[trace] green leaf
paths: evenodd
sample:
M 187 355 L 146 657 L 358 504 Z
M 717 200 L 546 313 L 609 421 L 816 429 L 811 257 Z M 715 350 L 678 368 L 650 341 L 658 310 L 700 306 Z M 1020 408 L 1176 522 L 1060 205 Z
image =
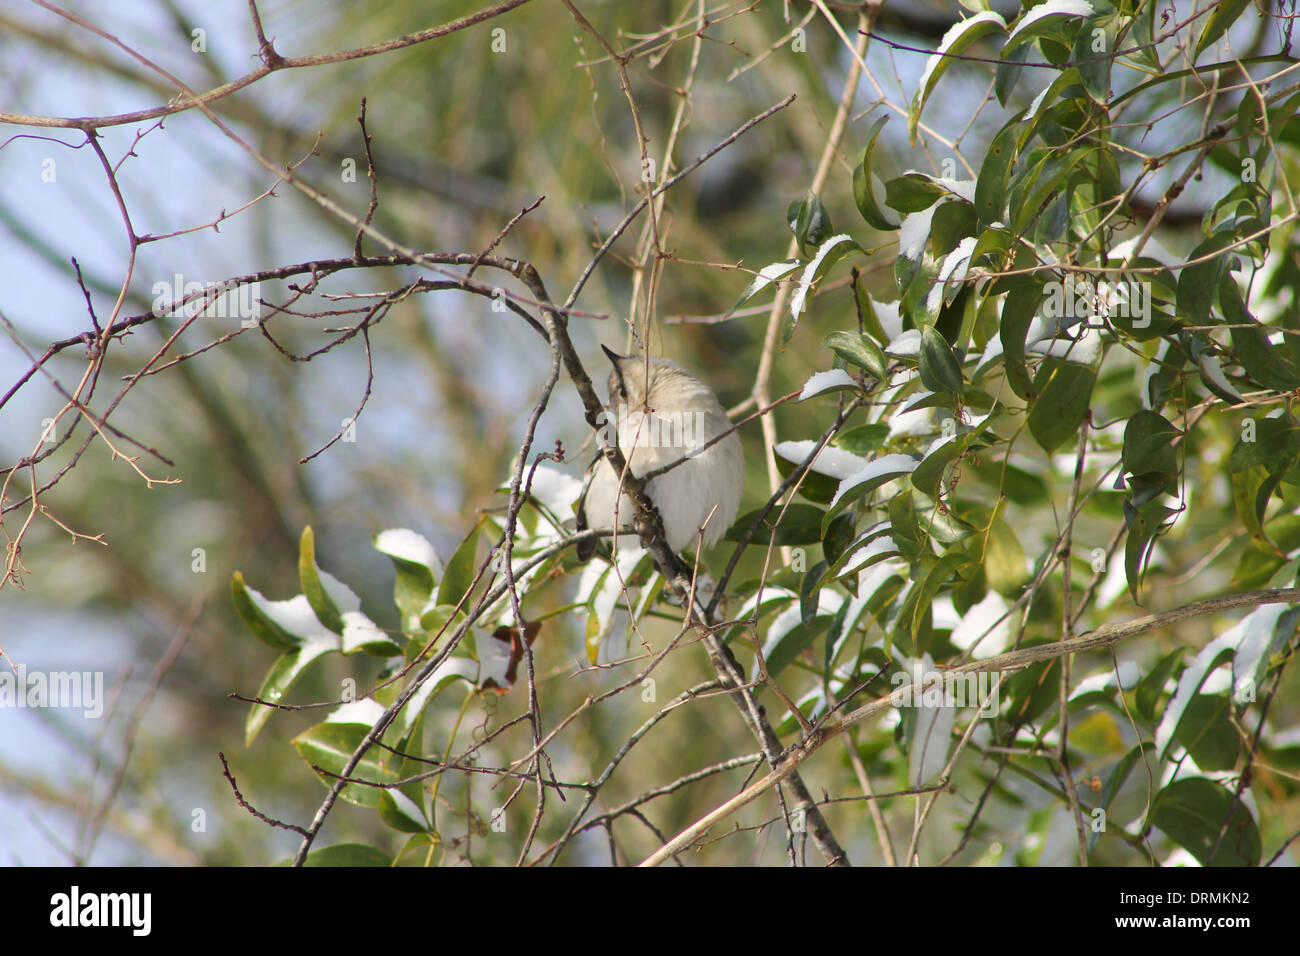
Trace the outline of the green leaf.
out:
M 1182 434 L 1173 424 L 1154 411 L 1143 409 L 1133 415 L 1125 429 L 1122 457 L 1124 468 L 1128 473 L 1138 475 L 1155 473 L 1172 478 L 1179 472 L 1177 450 L 1174 443 Z
M 1218 41 L 1231 26 L 1236 23 L 1242 12 L 1250 5 L 1250 0 L 1223 0 L 1215 5 L 1206 21 L 1196 45 L 1193 60 L 1200 56 L 1203 51 Z
M 1027 168 L 1013 177 L 1008 188 L 1008 205 L 1014 212 L 1011 225 L 1014 232 L 1018 234 L 1024 231 L 1035 218 L 1042 216 L 1049 201 L 1064 190 L 1067 182 L 1073 179 L 1079 166 L 1093 160 L 1097 152 L 1096 148 L 1078 148 L 1059 153 L 1047 152 L 1042 154 Z
M 990 145 L 977 178 L 974 196 L 979 226 L 984 229 L 999 221 L 1005 222 L 1006 209 L 1005 200 L 1007 184 L 1016 155 L 1016 145 L 1020 128 L 1020 113 L 1015 118 L 1001 129 Z
M 1133 54 L 1134 59 L 1151 68 L 1152 72 L 1158 75 L 1166 72 L 1159 61 L 1156 39 L 1155 14 L 1158 4 L 1148 1 L 1140 4 L 1133 18 L 1131 38 L 1134 45 L 1140 48 Z
M 773 284 L 786 275 L 803 265 L 802 259 L 791 259 L 774 262 L 762 268 L 757 275 L 724 317 L 729 318 L 744 304 L 768 286 Z
M 1012 92 L 1017 84 L 1024 70 L 1023 64 L 1028 57 L 1031 48 L 1028 44 L 1023 44 L 1008 53 L 1005 49 L 1000 56 L 1002 61 L 997 67 L 995 77 L 995 94 L 1001 106 L 1006 107 Z
M 1270 477 L 1265 467 L 1260 465 L 1230 474 L 1235 509 L 1247 532 L 1260 550 L 1286 557 L 1265 533 L 1262 524 L 1262 510 L 1258 506 L 1261 494 L 1265 494 L 1264 501 L 1265 507 L 1272 489 L 1269 485 Z
M 1060 684 L 1060 663 L 1058 659 L 1046 664 L 1034 665 L 1009 677 L 1004 685 L 1011 700 L 1010 708 L 1007 712 L 1007 719 L 1017 723 L 1032 722 L 1057 703 Z M 1047 642 L 1044 638 L 1024 642 L 1024 647 Z
M 418 801 L 423 787 L 416 782 L 403 787 L 382 790 L 378 807 L 379 816 L 387 825 L 400 832 L 409 833 L 429 832 L 432 827 Z
M 1150 741 L 1140 741 L 1125 754 L 1117 763 L 1102 789 L 1099 805 L 1105 809 L 1109 808 L 1136 764 L 1142 759 L 1145 751 L 1148 758 L 1154 757 L 1154 744 Z
M 1141 680 L 1134 691 L 1136 705 L 1139 712 L 1149 721 L 1153 720 L 1166 684 L 1177 668 L 1183 655 L 1183 650 L 1179 648 L 1163 656 Z
M 775 507 L 757 528 L 751 541 L 760 545 L 774 544 L 778 546 L 791 546 L 815 544 L 822 540 L 821 521 L 825 510 L 810 504 L 794 502 L 783 510 Z M 763 509 L 759 508 L 744 514 L 735 521 L 723 540 L 739 542 Z M 779 524 L 773 529 L 773 524 L 779 520 Z
M 765 665 L 770 676 L 775 677 L 802 654 L 829 625 L 830 616 L 821 616 L 809 623 L 798 623 L 783 635 L 779 639 L 766 658 Z
M 834 478 L 808 469 L 798 483 L 798 493 L 809 501 L 824 505 L 829 504 L 836 492 L 839 482 Z M 789 475 L 800 462 L 792 462 L 778 454 L 775 458 L 778 471 L 783 478 Z M 741 522 L 733 523 L 733 529 Z
M 880 381 L 886 379 L 887 362 L 880 348 L 864 334 L 855 332 L 837 331 L 829 334 L 823 339 L 823 344 L 849 363 L 864 369 Z
M 1036 392 L 1029 375 L 1025 359 L 1026 340 L 1029 328 L 1043 299 L 1044 293 L 1042 280 L 1032 275 L 1021 275 L 1010 280 L 1009 289 L 1003 306 L 999 337 L 1003 346 L 1003 363 L 1008 384 L 1015 393 L 1022 398 L 1027 399 Z
M 1021 589 L 1032 577 L 1026 566 L 1025 553 L 1014 531 L 1008 523 L 997 517 L 990 526 L 984 553 L 984 569 L 989 587 L 1007 599 L 1018 597 Z
M 884 207 L 883 185 L 874 171 L 873 153 L 878 135 L 890 116 L 884 115 L 875 121 L 868 131 L 867 143 L 862 153 L 862 157 L 853 174 L 853 188 L 855 203 L 864 220 L 872 227 L 884 231 L 891 231 L 899 228 L 899 218 Z
M 987 459 L 973 466 L 973 473 L 984 483 L 997 490 L 1015 504 L 1028 505 L 1040 504 L 1046 502 L 1049 496 L 1046 481 L 1041 476 L 1011 464 L 1010 462 Z
M 827 562 L 823 559 L 814 565 L 805 573 L 800 590 L 800 617 L 803 624 L 810 624 L 817 614 L 820 597 L 820 586 L 827 569 Z
M 1125 559 L 1126 576 L 1134 602 L 1141 605 L 1139 596 L 1140 582 L 1156 538 L 1166 530 L 1165 523 L 1175 512 L 1162 505 L 1159 500 L 1151 500 L 1137 509 L 1128 501 L 1124 501 L 1124 511 L 1127 528 Z
M 1250 430 L 1243 428 L 1243 434 L 1253 434 L 1253 441 L 1239 439 L 1231 452 L 1229 466 L 1230 472 L 1239 472 L 1255 466 L 1263 465 L 1272 470 L 1281 462 L 1300 454 L 1300 427 L 1288 418 L 1256 418 Z
M 840 433 L 831 441 L 834 446 L 858 455 L 864 455 L 882 449 L 889 436 L 889 426 L 881 423 L 868 423 Z
M 343 632 L 344 624 L 340 611 L 324 586 L 315 560 L 314 543 L 314 535 L 311 526 L 305 526 L 300 539 L 299 574 L 302 590 L 318 620 L 333 632 L 339 634 Z
M 829 563 L 834 564 L 839 560 L 854 537 L 856 523 L 852 514 L 841 514 L 838 518 L 831 522 L 822 540 L 824 558 Z
M 786 215 L 793 232 L 801 248 L 808 246 L 820 246 L 834 233 L 829 216 L 819 197 L 810 190 L 802 200 L 791 204 Z
M 1058 95 L 1064 90 L 1082 81 L 1077 68 L 1071 67 L 1062 71 L 1036 100 L 1036 110 L 1031 113 L 1027 111 L 1022 121 L 1016 150 L 1018 154 L 1023 154 L 1026 145 L 1034 135 Z M 1004 47 L 1003 55 L 1005 59 L 1007 51 Z
M 477 551 L 480 532 L 480 525 L 476 523 L 447 564 L 444 575 L 438 590 L 437 605 L 457 605 L 470 589 L 475 576 Z
M 1095 102 L 1104 106 L 1109 101 L 1110 81 L 1113 57 L 1105 54 L 1114 54 L 1118 25 L 1118 19 L 1110 11 L 1089 17 L 1078 31 L 1071 59 L 1079 64 L 1079 69 L 1085 90 Z M 1096 50 L 1098 38 L 1102 40 L 1101 50 Z M 1101 31 L 1102 37 L 1097 37 L 1097 31 Z
M 1101 791 L 1099 805 L 1102 809 L 1108 811 L 1121 790 L 1132 770 L 1142 758 L 1145 750 L 1148 760 L 1153 755 L 1154 745 L 1149 741 L 1141 741 L 1127 752 L 1116 764 Z M 1091 832 L 1089 836 L 1089 852 L 1094 851 L 1104 831 L 1098 829 Z
M 231 586 L 232 600 L 239 615 L 254 634 L 265 643 L 279 651 L 294 651 L 303 643 L 303 638 L 290 632 L 281 626 L 262 609 L 271 604 L 284 604 L 288 602 L 268 602 L 261 594 L 246 586 L 241 572 L 237 571 L 233 573 Z
M 1300 371 L 1284 351 L 1270 344 L 1264 327 L 1259 324 L 1248 311 L 1232 274 L 1226 270 L 1219 284 L 1219 303 L 1229 324 L 1233 347 L 1242 366 L 1254 381 L 1271 390 L 1288 391 L 1300 387 Z M 1179 288 L 1181 300 L 1183 285 L 1181 281 Z
M 1189 702 L 1180 719 L 1175 732 L 1175 739 L 1187 750 L 1199 768 L 1206 771 L 1230 770 L 1235 766 L 1241 745 L 1238 734 L 1231 722 L 1231 704 L 1227 694 L 1196 694 Z
M 1028 427 L 1033 437 L 1044 451 L 1050 454 L 1076 433 L 1089 410 L 1092 391 L 1098 375 L 1092 368 L 1050 357 L 1044 360 L 1034 379 L 1032 390 L 1038 397 L 1032 402 L 1028 418 Z
M 428 604 L 443 568 L 432 545 L 422 536 L 413 531 L 398 528 L 385 530 L 374 536 L 375 550 L 388 556 L 394 566 L 396 577 L 394 589 L 394 600 L 402 616 L 402 626 L 413 631 L 418 623 L 418 616 Z
M 908 214 L 919 212 L 929 208 L 939 200 L 953 195 L 948 188 L 938 182 L 935 178 L 919 172 L 910 172 L 890 180 L 886 184 L 886 202 L 889 207 L 901 213 Z
M 933 498 L 938 498 L 940 491 L 940 482 L 946 468 L 966 450 L 965 444 L 961 438 L 955 437 L 934 450 L 921 461 L 910 475 L 910 479 L 914 487 L 923 493 Z
M 1224 277 L 1236 284 L 1227 268 L 1230 256 L 1218 254 L 1238 238 L 1229 231 L 1224 231 L 1208 238 L 1197 246 L 1189 257 L 1189 261 L 1209 256 L 1206 260 L 1183 268 L 1179 273 L 1177 293 L 1177 307 L 1179 315 L 1186 318 L 1190 324 L 1205 324 L 1208 320 L 1216 289 Z
M 835 557 L 828 559 L 832 561 L 830 575 L 837 578 L 856 573 L 880 561 L 899 554 L 897 548 L 886 547 L 866 556 L 860 556 L 861 551 L 877 539 L 890 535 L 892 529 L 888 522 L 879 522 L 858 536 L 839 551 Z
M 1036 38 L 1048 38 L 1064 43 L 1068 42 L 1067 30 L 1079 18 L 1084 16 L 1091 10 L 1084 11 L 1056 6 L 1043 5 L 1032 9 L 1026 9 L 1016 21 L 1011 30 L 1011 34 L 1000 55 L 1005 59 L 1009 53 Z
M 388 854 L 375 847 L 358 843 L 348 843 L 335 845 L 308 852 L 304 862 L 305 867 L 391 867 L 394 861 Z M 276 866 L 291 866 L 292 860 L 284 860 Z
M 936 51 L 929 58 L 909 111 L 909 140 L 915 145 L 917 124 L 930 95 L 941 77 L 958 56 L 974 42 L 992 33 L 1006 31 L 1006 22 L 1000 14 L 986 10 L 972 17 L 959 21 L 946 31 Z
M 282 701 L 286 693 L 311 663 L 328 653 L 340 651 L 336 642 L 332 647 L 328 641 L 315 641 L 304 644 L 296 650 L 285 653 L 276 660 L 268 671 L 256 696 L 261 700 L 274 704 Z M 250 708 L 245 725 L 245 746 L 251 746 L 270 716 L 276 711 L 274 707 L 253 703 Z
M 905 455 L 888 455 L 877 459 L 869 473 L 851 476 L 840 482 L 836 494 L 822 520 L 823 531 L 827 528 L 830 522 L 850 505 L 883 485 L 913 471 L 917 463 L 912 457 Z
M 935 392 L 944 392 L 960 395 L 965 388 L 960 365 L 948 341 L 932 326 L 927 326 L 921 330 L 921 341 L 919 353 L 919 372 L 923 386 Z
M 863 252 L 860 246 L 847 234 L 839 234 L 828 239 L 819 245 L 815 254 L 806 266 L 790 299 L 790 315 L 786 323 L 783 336 L 783 343 L 789 341 L 814 284 L 837 262 L 853 251 Z
M 292 743 L 307 763 L 328 772 L 318 774 L 325 786 L 332 787 L 355 751 L 372 728 L 366 724 L 325 722 L 308 729 L 293 739 Z M 386 783 L 396 782 L 398 775 L 388 765 L 382 751 L 372 747 L 349 775 L 352 779 Z M 377 809 L 382 792 L 381 788 L 349 782 L 339 795 L 350 803 Z
M 920 629 L 923 615 L 930 610 L 933 601 L 945 584 L 954 576 L 970 565 L 969 556 L 959 552 L 948 552 L 941 557 L 930 567 L 922 581 L 914 591 L 916 599 L 912 616 L 912 634 Z M 918 651 L 924 650 L 918 647 Z
M 1203 866 L 1256 866 L 1260 863 L 1261 841 L 1257 826 L 1246 805 L 1225 787 L 1203 776 L 1175 780 L 1161 791 L 1154 802 L 1149 822 L 1191 853 Z

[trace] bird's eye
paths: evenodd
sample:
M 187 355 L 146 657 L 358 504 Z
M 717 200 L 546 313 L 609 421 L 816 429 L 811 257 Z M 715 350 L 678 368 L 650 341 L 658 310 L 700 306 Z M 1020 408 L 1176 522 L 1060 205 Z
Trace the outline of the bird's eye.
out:
M 628 396 L 627 395 L 626 387 L 624 385 L 620 384 L 618 389 L 618 393 L 621 398 L 626 401 Z

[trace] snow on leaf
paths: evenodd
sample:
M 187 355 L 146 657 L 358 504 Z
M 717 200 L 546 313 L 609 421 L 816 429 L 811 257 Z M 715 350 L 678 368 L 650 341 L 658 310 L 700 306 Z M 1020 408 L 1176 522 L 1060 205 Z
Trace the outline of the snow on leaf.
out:
M 442 565 L 432 544 L 420 534 L 406 528 L 386 529 L 375 536 L 374 548 L 382 553 L 401 560 L 425 566 L 433 571 L 435 580 L 442 578 Z
M 581 493 L 583 482 L 561 470 L 546 463 L 540 463 L 534 473 L 531 486 L 531 495 L 560 519 L 572 516 L 573 507 Z
M 841 480 L 859 472 L 869 463 L 867 459 L 838 448 L 827 446 L 820 453 L 810 466 L 810 471 Z M 780 442 L 774 446 L 775 453 L 786 460 L 801 464 L 819 443 L 809 440 Z
M 850 490 L 865 483 L 875 481 L 886 476 L 891 480 L 914 471 L 918 463 L 915 459 L 908 455 L 900 454 L 893 454 L 883 456 L 869 463 L 857 473 L 842 480 L 831 503 L 831 509 Z
M 855 389 L 859 388 L 858 383 L 842 369 L 833 369 L 826 371 L 814 373 L 806 382 L 799 396 L 796 400 L 801 402 L 830 390 L 845 388 Z
M 832 252 L 839 253 L 835 256 L 836 260 L 848 250 L 840 248 L 846 244 L 856 247 L 856 242 L 847 234 L 840 233 L 826 240 L 818 249 L 815 255 L 805 268 L 790 302 L 791 320 L 796 321 L 804 308 L 807 297 L 814 282 L 834 260 L 827 261 Z
M 1008 48 L 1034 24 L 1050 16 L 1087 17 L 1093 13 L 1093 6 L 1085 0 L 1047 0 L 1049 1 L 1033 8 L 1020 18 L 1011 32 L 1008 42 Z
M 362 698 L 342 704 L 328 715 L 324 722 L 331 723 L 361 724 L 367 726 L 373 727 L 378 719 L 383 715 L 385 708 L 376 701 L 370 698 Z

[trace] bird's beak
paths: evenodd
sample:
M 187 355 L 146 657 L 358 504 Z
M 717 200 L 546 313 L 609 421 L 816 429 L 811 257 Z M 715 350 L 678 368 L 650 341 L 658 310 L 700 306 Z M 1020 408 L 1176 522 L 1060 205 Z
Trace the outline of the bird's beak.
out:
M 619 362 L 628 358 L 628 356 L 624 356 L 617 353 L 602 344 L 601 348 L 612 363 L 617 367 Z

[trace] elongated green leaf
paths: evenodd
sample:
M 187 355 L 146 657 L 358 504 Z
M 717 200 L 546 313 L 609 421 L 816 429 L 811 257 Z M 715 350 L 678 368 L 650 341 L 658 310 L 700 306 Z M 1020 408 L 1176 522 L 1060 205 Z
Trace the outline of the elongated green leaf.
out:
M 932 391 L 960 395 L 964 389 L 961 367 L 949 343 L 933 326 L 926 326 L 921 331 L 921 342 L 919 356 L 919 372 L 922 383 Z
M 861 248 L 848 234 L 839 234 L 828 239 L 819 246 L 813 257 L 805 267 L 790 301 L 790 315 L 786 323 L 783 341 L 788 343 L 814 284 L 837 262 L 845 256 L 854 251 L 863 252 Z
M 995 518 L 989 529 L 988 539 L 984 549 L 984 570 L 989 587 L 1005 598 L 1016 598 L 1031 578 L 1023 548 L 1015 532 L 1003 518 Z
M 1273 346 L 1269 341 L 1265 330 L 1248 311 L 1232 274 L 1225 270 L 1219 285 L 1219 303 L 1229 324 L 1233 347 L 1242 366 L 1251 378 L 1266 388 L 1281 391 L 1289 391 L 1300 386 L 1300 370 L 1291 360 L 1287 351 Z M 1181 300 L 1183 292 L 1184 279 L 1179 286 Z
M 280 702 L 291 687 L 311 663 L 328 653 L 341 650 L 337 641 L 320 640 L 307 642 L 297 649 L 282 655 L 274 663 L 266 675 L 256 696 L 261 700 L 274 704 Z M 274 707 L 255 703 L 250 705 L 245 725 L 245 744 L 250 747 L 270 717 L 275 711 Z
M 986 10 L 955 24 L 946 31 L 936 51 L 928 60 L 909 112 L 909 139 L 915 145 L 916 129 L 922 112 L 929 97 L 938 81 L 958 55 L 979 39 L 995 32 L 1006 32 L 1007 25 L 1001 14 Z
M 808 246 L 821 246 L 834 232 L 829 215 L 819 197 L 809 190 L 803 200 L 792 203 L 787 213 L 787 217 L 797 240 L 801 248 Z
M 1175 734 L 1178 743 L 1185 748 L 1199 767 L 1205 771 L 1230 770 L 1235 766 L 1241 745 L 1240 738 L 1230 719 L 1231 705 L 1227 694 L 1197 694 L 1190 701 L 1178 723 Z
M 480 527 L 477 523 L 458 547 L 452 558 L 448 561 L 444 575 L 438 590 L 437 605 L 456 605 L 469 590 L 475 576 L 477 548 L 480 534 Z
M 1034 379 L 1032 390 L 1038 396 L 1032 403 L 1028 418 L 1028 428 L 1042 449 L 1050 454 L 1076 433 L 1089 410 L 1092 391 L 1097 375 L 1091 368 L 1054 358 L 1046 358 Z
M 791 259 L 774 262 L 762 268 L 757 275 L 724 317 L 729 318 L 744 304 L 764 289 L 773 284 L 786 275 L 803 265 L 802 259 Z
M 830 507 L 823 517 L 822 525 L 824 532 L 833 519 L 841 513 L 852 503 L 892 480 L 910 473 L 915 469 L 917 462 L 912 456 L 898 454 L 883 456 L 872 462 L 860 472 L 846 478 L 840 482 Z
M 302 590 L 318 620 L 333 632 L 341 634 L 345 626 L 339 609 L 323 584 L 315 559 L 313 530 L 310 526 L 306 526 L 300 538 L 299 574 Z
M 318 775 L 326 786 L 333 786 L 340 774 L 371 728 L 365 724 L 324 722 L 308 729 L 293 739 L 293 744 L 307 764 L 329 772 Z M 381 755 L 385 752 L 372 747 L 349 775 L 353 778 L 383 783 L 394 782 L 398 777 Z M 349 782 L 339 794 L 343 799 L 361 806 L 377 808 L 383 791 L 379 788 Z
M 1134 692 L 1138 712 L 1148 720 L 1153 718 L 1166 684 L 1177 668 L 1183 655 L 1183 649 L 1179 648 L 1163 656 L 1150 671 L 1139 683 Z
M 1178 312 L 1192 324 L 1205 324 L 1208 319 L 1216 290 L 1225 274 L 1230 276 L 1227 270 L 1228 260 L 1231 254 L 1218 254 L 1226 247 L 1232 244 L 1236 238 L 1231 232 L 1224 231 L 1209 238 L 1199 244 L 1189 257 L 1189 261 L 1207 257 L 1205 261 L 1185 267 L 1180 271 L 1178 280 L 1177 303 Z
M 1010 289 L 1003 304 L 999 337 L 1003 347 L 1003 361 L 1007 381 L 1013 391 L 1022 398 L 1028 399 L 1036 392 L 1029 375 L 1025 359 L 1028 330 L 1043 299 L 1043 282 L 1034 275 L 1021 275 L 1010 280 Z
M 1125 429 L 1122 459 L 1125 470 L 1131 474 L 1141 475 L 1151 473 L 1172 477 L 1179 471 L 1177 450 L 1173 441 L 1182 434 L 1173 424 L 1154 411 L 1143 409 L 1133 415 Z
M 827 335 L 823 341 L 823 345 L 829 348 L 846 361 L 867 371 L 880 380 L 886 379 L 886 360 L 880 348 L 865 334 L 853 332 L 837 331 Z
M 783 509 L 774 508 L 759 526 L 751 539 L 752 543 L 762 545 L 790 546 L 814 544 L 821 542 L 821 521 L 824 511 L 815 505 L 795 502 Z M 739 542 L 762 509 L 756 509 L 737 518 L 723 540 Z
M 889 117 L 885 114 L 875 121 L 868 131 L 867 142 L 860 161 L 854 171 L 853 186 L 855 203 L 864 220 L 874 228 L 885 231 L 891 231 L 899 228 L 899 218 L 885 204 L 885 192 L 883 184 L 875 172 L 873 155 L 876 141 L 879 134 Z
M 293 651 L 303 643 L 303 637 L 291 632 L 282 626 L 266 612 L 268 605 L 277 604 L 282 605 L 288 602 L 269 602 L 259 593 L 247 587 L 241 572 L 237 571 L 233 573 L 231 586 L 232 600 L 239 615 L 254 634 L 265 643 L 279 651 Z
M 1152 807 L 1150 822 L 1188 851 L 1204 866 L 1255 866 L 1259 864 L 1262 847 L 1257 825 L 1245 804 L 1224 786 L 1204 777 L 1192 777 L 1174 781 L 1159 792 Z
M 1016 155 L 1016 146 L 1020 129 L 1020 113 L 1002 128 L 991 143 L 976 181 L 975 204 L 980 227 L 987 229 L 992 223 L 1005 220 L 1005 199 L 1008 180 Z
M 1232 450 L 1229 461 L 1230 472 L 1239 472 L 1258 465 L 1271 466 L 1268 470 L 1276 470 L 1276 464 L 1300 454 L 1300 427 L 1288 417 L 1284 418 L 1263 418 L 1254 420 L 1243 428 L 1243 434 Z
M 374 548 L 389 557 L 395 568 L 394 600 L 402 616 L 402 626 L 413 631 L 418 625 L 418 616 L 428 604 L 442 572 L 442 565 L 432 545 L 422 536 L 408 529 L 387 529 L 374 537 Z
M 1250 0 L 1220 0 L 1214 7 L 1206 21 L 1196 45 L 1193 60 L 1206 49 L 1218 41 L 1231 26 L 1236 23 L 1241 14 L 1250 4 Z
M 1175 512 L 1167 508 L 1156 499 L 1135 508 L 1129 501 L 1124 501 L 1124 511 L 1127 528 L 1125 558 L 1126 577 L 1134 602 L 1138 604 L 1142 603 L 1139 596 L 1141 579 L 1156 539 L 1165 529 L 1165 523 Z
M 823 560 L 816 563 L 805 573 L 800 592 L 800 618 L 803 624 L 809 624 L 817 614 L 820 597 L 820 587 L 827 570 L 827 562 Z
M 304 862 L 305 867 L 391 867 L 393 863 L 391 856 L 378 848 L 360 843 L 347 843 L 334 845 L 309 852 Z M 279 866 L 291 866 L 291 859 L 275 864 Z
M 961 438 L 954 438 L 930 452 L 917 466 L 910 477 L 913 486 L 923 493 L 933 498 L 939 496 L 939 485 L 945 470 L 953 461 L 965 451 L 965 444 Z
M 832 444 L 836 447 L 841 448 L 854 454 L 863 455 L 880 450 L 887 441 L 889 434 L 889 426 L 881 423 L 868 423 L 840 433 L 833 439 Z
M 1069 22 L 1091 15 L 1094 8 L 1085 0 L 1051 0 L 1041 5 L 1028 9 L 1016 20 L 1002 52 L 1003 59 L 1012 51 L 1036 38 L 1044 37 L 1066 42 L 1066 29 Z

